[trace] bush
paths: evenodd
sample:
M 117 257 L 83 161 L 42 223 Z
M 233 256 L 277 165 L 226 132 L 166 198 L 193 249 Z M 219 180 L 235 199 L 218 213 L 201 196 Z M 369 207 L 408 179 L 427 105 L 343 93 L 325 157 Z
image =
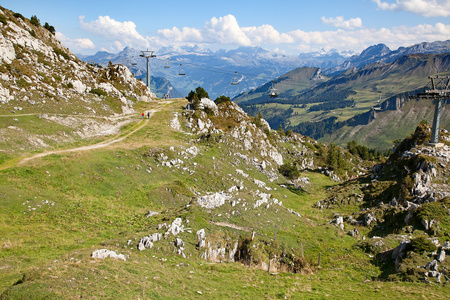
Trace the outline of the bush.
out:
M 433 252 L 437 250 L 437 246 L 430 241 L 432 240 L 427 239 L 424 237 L 419 237 L 411 240 L 411 244 L 413 248 L 413 251 L 417 253 L 429 252 Z
M 43 27 L 49 31 L 54 35 L 55 35 L 55 29 L 54 27 L 50 25 L 46 22 Z
M 0 14 L 0 23 L 5 24 L 3 25 L 7 25 L 7 20 L 5 16 Z
M 70 59 L 69 55 L 60 49 L 56 47 L 53 48 L 53 49 L 55 53 L 55 54 L 63 56 L 66 60 L 69 60 Z
M 231 101 L 229 97 L 223 95 L 221 96 L 216 98 L 214 101 L 217 105 L 221 103 L 222 103 L 226 102 Z
M 14 13 L 13 15 L 15 18 L 19 18 L 23 20 L 24 20 L 24 16 L 22 14 L 18 13 Z
M 30 23 L 35 26 L 37 27 L 40 26 L 40 20 L 36 17 L 38 16 L 34 15 L 30 18 Z
M 103 91 L 104 90 L 97 88 L 93 88 L 95 89 L 91 89 L 89 92 L 96 95 L 101 96 L 107 96 L 107 92 Z
M 284 164 L 280 166 L 278 170 L 283 176 L 291 180 L 298 178 L 300 176 L 300 172 L 295 165 L 291 164 Z
M 191 90 L 186 98 L 189 102 L 192 102 L 194 100 L 194 96 L 196 96 L 199 100 L 203 98 L 208 98 L 209 100 L 209 96 L 207 92 L 200 86 L 196 88 L 195 91 L 193 91 Z

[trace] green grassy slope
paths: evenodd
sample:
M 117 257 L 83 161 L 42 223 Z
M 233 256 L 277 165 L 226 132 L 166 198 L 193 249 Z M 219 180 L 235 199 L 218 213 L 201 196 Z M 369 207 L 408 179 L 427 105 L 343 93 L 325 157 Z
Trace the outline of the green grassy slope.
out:
M 391 297 L 401 299 L 406 294 L 412 299 L 425 297 L 442 298 L 449 292 L 447 287 L 401 282 L 392 283 L 375 281 L 382 270 L 372 264 L 368 255 L 353 247 L 356 240 L 328 222 L 333 212 L 345 213 L 358 207 L 337 208 L 333 211 L 313 208 L 316 202 L 327 197 L 326 189 L 337 184 L 318 172 L 305 172 L 301 174 L 312 182 L 300 190 L 282 188 L 288 181 L 282 177 L 272 182 L 256 167 L 230 154 L 233 146 L 222 143 L 191 143 L 192 136 L 175 131 L 166 125 L 172 105 L 162 105 L 143 128 L 119 143 L 103 148 L 89 151 L 55 154 L 32 160 L 25 167 L 12 164 L 0 171 L 0 268 L 1 299 L 62 299 L 89 298 L 192 299 L 200 297 L 211 299 L 290 298 L 294 299 L 343 297 L 347 299 Z M 251 269 L 241 262 L 213 263 L 200 258 L 201 251 L 196 248 L 197 238 L 195 232 L 203 227 L 206 231 L 208 242 L 231 243 L 248 239 L 252 230 L 256 231 Z M 157 229 L 160 223 L 170 224 L 176 217 L 181 217 L 185 226 L 191 228 L 178 236 L 185 242 L 185 259 L 175 253 L 174 235 L 154 243 L 154 248 L 139 251 L 135 248 L 140 238 L 155 232 L 164 233 L 165 229 Z M 196 202 L 197 195 L 226 190 L 236 184 L 236 178 L 245 188 L 234 198 L 242 203 L 234 207 L 229 203 L 214 209 L 203 209 Z M 281 269 L 276 275 L 258 267 L 258 261 L 267 261 L 269 253 L 290 253 L 300 259 L 303 246 L 303 267 L 298 274 Z M 258 187 L 253 179 L 264 181 L 271 190 L 264 191 L 283 202 L 283 206 L 274 205 L 253 208 Z M 182 168 L 163 166 L 160 158 L 162 153 L 170 159 L 179 157 L 180 151 L 194 144 L 200 149 L 200 154 L 183 160 Z M 93 250 L 106 248 L 128 256 L 127 261 L 110 259 L 100 260 L 89 257 Z M 150 218 L 144 216 L 150 209 L 160 214 Z M 236 173 L 237 168 L 250 176 L 244 177 Z M 301 217 L 288 212 L 287 207 L 299 213 Z M 368 229 L 359 228 L 362 235 L 368 235 Z M 150 104 L 147 109 L 157 108 L 158 104 Z M 222 224 L 233 224 L 237 229 L 227 227 Z M 275 224 L 277 228 L 277 238 L 274 242 Z M 318 266 L 319 252 L 322 260 Z

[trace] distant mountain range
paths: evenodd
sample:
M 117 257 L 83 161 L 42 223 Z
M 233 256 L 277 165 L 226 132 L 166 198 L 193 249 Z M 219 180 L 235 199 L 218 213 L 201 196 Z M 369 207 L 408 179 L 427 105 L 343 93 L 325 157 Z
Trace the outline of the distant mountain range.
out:
M 155 52 L 156 57 L 150 59 L 151 86 L 152 90 L 160 97 L 170 91 L 173 96 L 182 96 L 198 86 L 205 88 L 213 99 L 221 95 L 233 97 L 245 91 L 255 89 L 277 78 L 290 71 L 300 67 L 319 67 L 324 75 L 334 75 L 353 68 L 359 68 L 375 62 L 389 63 L 406 54 L 423 53 L 428 53 L 432 54 L 450 52 L 450 40 L 441 42 L 422 43 L 408 47 L 401 47 L 393 51 L 383 44 L 371 46 L 359 54 L 349 51 L 339 52 L 335 50 L 305 53 L 296 56 L 267 51 L 259 47 L 241 47 L 231 50 L 220 50 L 214 51 L 196 46 L 164 47 Z M 116 54 L 102 51 L 90 56 L 78 55 L 83 61 L 105 65 L 110 61 L 114 64 L 118 63 L 128 66 L 138 78 L 146 78 L 146 60 L 139 55 L 143 54 L 139 50 L 128 47 Z M 187 75 L 178 75 L 183 72 Z
M 285 128 L 325 141 L 339 139 L 338 143 L 343 144 L 352 139 L 373 147 L 388 148 L 392 140 L 408 134 L 410 129 L 423 119 L 432 122 L 432 103 L 427 104 L 411 102 L 405 108 L 409 111 L 400 113 L 403 108 L 403 101 L 398 105 L 391 105 L 396 98 L 407 99 L 409 95 L 415 95 L 418 90 L 424 88 L 429 82 L 428 76 L 437 74 L 450 75 L 450 41 L 445 42 L 424 43 L 392 51 L 383 44 L 370 47 L 358 55 L 353 56 L 338 66 L 325 70 L 315 67 L 306 67 L 298 68 L 279 77 L 275 80 L 252 90 L 244 92 L 233 99 L 241 105 L 245 111 L 252 115 L 261 113 L 273 128 L 277 128 L 280 124 Z M 371 122 L 376 118 L 389 118 L 377 123 L 387 131 L 370 131 Z M 450 120 L 443 118 L 443 127 L 450 129 Z M 276 99 L 269 96 L 273 90 L 279 95 Z M 382 113 L 388 110 L 397 110 L 396 114 Z M 408 116 L 408 121 L 398 119 L 399 116 Z M 362 126 L 368 129 L 355 130 L 354 126 Z M 390 104 L 383 103 L 389 99 Z
M 348 59 L 354 52 L 346 52 L 340 53 L 335 50 L 328 52 L 318 52 L 303 54 L 296 56 L 282 54 L 268 51 L 258 47 L 242 47 L 232 50 L 221 50 L 213 51 L 195 46 L 186 46 L 182 47 L 168 47 L 162 48 L 155 53 L 156 57 L 150 60 L 150 73 L 152 77 L 161 77 L 167 79 L 172 84 L 174 89 L 185 95 L 192 89 L 201 86 L 214 98 L 222 95 L 235 96 L 244 91 L 252 89 L 272 80 L 285 73 L 301 66 L 318 66 L 322 68 L 327 68 L 336 66 Z M 83 61 L 107 65 L 109 61 L 126 65 L 133 71 L 136 77 L 143 79 L 146 75 L 146 60 L 140 56 L 141 52 L 135 49 L 127 47 L 119 53 L 115 54 L 102 51 L 90 56 L 78 55 Z M 157 95 L 161 96 L 166 91 L 154 85 Z M 181 69 L 185 76 L 179 75 Z M 230 83 L 239 81 L 239 85 Z
M 371 46 L 366 49 L 358 55 L 355 55 L 346 60 L 342 63 L 333 67 L 324 70 L 324 74 L 331 74 L 337 72 L 341 72 L 353 68 L 360 68 L 369 64 L 376 62 L 390 63 L 394 61 L 398 58 L 410 54 L 427 54 L 450 53 L 450 40 L 445 41 L 440 41 L 429 43 L 430 42 L 425 42 L 408 47 L 401 47 L 394 51 L 390 50 L 386 45 L 382 44 Z

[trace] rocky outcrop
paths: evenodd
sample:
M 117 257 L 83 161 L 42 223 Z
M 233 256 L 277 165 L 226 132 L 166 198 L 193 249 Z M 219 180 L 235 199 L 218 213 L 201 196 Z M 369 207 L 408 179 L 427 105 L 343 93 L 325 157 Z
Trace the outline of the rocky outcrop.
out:
M 2 8 L 0 13 L 5 16 L 6 21 L 0 32 L 0 64 L 14 64 L 14 68 L 7 68 L 1 71 L 0 82 L 0 105 L 12 104 L 17 106 L 24 102 L 33 105 L 47 105 L 56 101 L 62 107 L 69 107 L 74 105 L 76 101 L 84 102 L 84 109 L 80 108 L 79 113 L 84 113 L 87 106 L 97 112 L 101 110 L 108 114 L 129 113 L 132 109 L 134 102 L 144 99 L 156 98 L 143 83 L 135 78 L 131 72 L 123 65 L 111 65 L 106 68 L 98 68 L 85 63 L 80 60 L 66 48 L 62 44 L 59 40 L 46 29 L 40 26 L 34 26 L 25 18 L 15 17 L 12 12 Z M 113 106 L 110 101 L 105 101 L 107 96 L 114 98 L 116 102 Z M 121 108 L 119 113 L 117 106 Z

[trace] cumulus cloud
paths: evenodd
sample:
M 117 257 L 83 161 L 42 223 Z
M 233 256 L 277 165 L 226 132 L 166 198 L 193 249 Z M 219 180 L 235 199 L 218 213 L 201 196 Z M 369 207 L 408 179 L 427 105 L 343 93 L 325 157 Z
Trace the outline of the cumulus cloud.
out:
M 340 29 L 335 31 L 313 32 L 307 32 L 299 30 L 293 31 L 289 33 L 294 39 L 295 47 L 303 52 L 310 51 L 316 51 L 322 48 L 329 49 L 330 47 L 342 50 L 346 50 L 351 49 L 355 51 L 361 51 L 369 46 L 380 43 L 384 43 L 391 48 L 395 49 L 401 46 L 406 46 L 427 41 L 447 40 L 450 35 L 450 25 L 446 25 L 441 23 L 437 23 L 434 25 L 425 24 L 413 27 L 402 26 L 398 26 L 391 29 L 385 28 L 378 29 L 368 28 L 362 28 L 357 30 L 349 31 Z
M 181 30 L 176 27 L 169 29 L 158 30 L 157 34 L 166 39 L 170 39 L 179 42 L 217 43 L 243 45 L 251 45 L 251 41 L 246 35 L 238 24 L 236 18 L 232 15 L 228 15 L 218 18 L 214 17 L 208 22 L 206 22 L 205 26 L 200 29 L 184 27 Z
M 426 24 L 413 27 L 401 26 L 390 28 L 364 28 L 360 18 L 354 18 L 345 20 L 343 16 L 332 18 L 322 17 L 322 22 L 338 28 L 330 31 L 304 31 L 300 29 L 288 32 L 280 32 L 271 25 L 267 24 L 249 27 L 241 27 L 233 15 L 227 15 L 219 18 L 213 17 L 200 28 L 186 27 L 180 28 L 176 27 L 158 30 L 156 36 L 144 37 L 136 31 L 136 25 L 132 22 L 120 22 L 106 16 L 87 23 L 82 15 L 79 19 L 81 27 L 99 37 L 103 37 L 103 41 L 100 46 L 111 51 L 121 50 L 125 46 L 130 46 L 137 49 L 148 48 L 155 49 L 166 46 L 197 45 L 209 46 L 213 48 L 225 48 L 231 46 L 254 46 L 269 47 L 274 46 L 292 52 L 299 52 L 317 51 L 331 49 L 361 51 L 369 46 L 380 43 L 384 43 L 393 49 L 402 46 L 406 46 L 422 42 L 430 42 L 440 40 L 447 40 L 450 35 L 450 26 L 438 22 L 434 25 Z M 81 39 L 71 40 L 60 35 L 64 44 L 76 50 L 81 49 L 91 49 L 95 47 L 90 39 Z M 380 8 L 387 9 L 396 9 L 390 4 L 379 0 Z M 411 0 L 398 0 L 395 5 L 404 4 Z
M 59 32 L 54 33 L 58 39 L 68 48 L 73 52 L 78 52 L 82 50 L 89 49 L 94 49 L 95 47 L 94 43 L 89 39 L 87 38 L 70 39 L 63 34 Z
M 80 16 L 79 19 L 80 27 L 94 34 L 102 37 L 109 40 L 118 41 L 128 46 L 148 46 L 148 40 L 138 33 L 136 29 L 136 25 L 131 21 L 120 22 L 113 19 L 108 16 L 99 16 L 98 19 L 90 22 L 85 22 L 85 16 Z
M 353 29 L 362 27 L 362 22 L 361 18 L 354 18 L 347 20 L 345 20 L 343 16 L 339 16 L 335 18 L 329 18 L 321 17 L 322 22 L 325 24 L 330 25 L 334 27 L 348 29 Z
M 383 10 L 398 11 L 404 11 L 413 13 L 427 17 L 446 17 L 450 15 L 450 1 L 446 0 L 398 0 L 394 3 L 390 3 L 379 0 L 371 0 L 376 3 L 378 7 Z

